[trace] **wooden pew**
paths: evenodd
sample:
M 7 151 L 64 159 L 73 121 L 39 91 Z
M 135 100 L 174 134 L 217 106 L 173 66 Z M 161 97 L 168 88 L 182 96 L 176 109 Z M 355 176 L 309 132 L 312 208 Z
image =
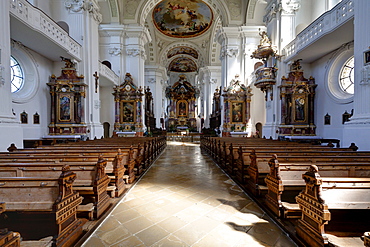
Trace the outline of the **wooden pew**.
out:
M 42 163 L 68 164 L 80 162 L 83 168 L 83 163 L 91 164 L 96 161 L 99 155 L 103 155 L 107 160 L 108 170 L 112 173 L 117 173 L 114 169 L 114 162 L 116 159 L 117 153 L 117 149 L 88 150 L 84 148 L 79 149 L 65 150 L 41 149 L 43 150 L 19 150 L 15 152 L 0 154 L 0 165 L 3 163 L 37 163 L 44 162 Z M 123 166 L 126 167 L 127 173 L 129 177 L 128 181 L 131 183 L 136 179 L 135 170 L 136 163 L 142 162 L 139 153 L 140 149 L 129 148 L 131 149 L 118 149 L 121 154 Z M 121 188 L 123 184 L 115 184 L 117 188 Z M 117 178 L 117 183 L 123 180 Z M 117 194 L 121 196 L 121 193 Z
M 0 177 L 10 176 L 15 177 L 32 177 L 37 176 L 57 178 L 64 166 L 67 164 L 73 172 L 77 174 L 77 179 L 75 182 L 75 190 L 79 192 L 80 194 L 85 196 L 84 204 L 93 203 L 94 205 L 94 217 L 99 218 L 110 205 L 111 201 L 108 195 L 108 186 L 110 179 L 105 170 L 107 162 L 102 155 L 95 159 L 95 162 L 75 162 L 51 163 L 53 164 L 45 163 L 0 163 Z M 115 174 L 115 185 L 112 189 L 117 196 L 121 195 L 125 189 L 125 183 L 123 180 L 123 176 L 125 169 L 122 163 L 122 154 L 118 153 L 114 161 L 113 160 L 114 167 L 112 172 Z M 102 172 L 105 175 L 101 175 Z
M 311 163 L 280 164 L 276 155 L 274 154 L 269 162 L 270 172 L 265 179 L 268 191 L 266 195 L 266 206 L 276 215 L 285 218 L 298 218 L 301 216 L 301 212 L 294 199 L 305 186 L 304 182 L 301 178 L 301 174 L 307 171 L 310 167 Z M 370 177 L 370 163 L 351 163 L 346 163 L 317 164 L 317 167 L 319 167 L 321 175 L 325 176 L 346 177 Z
M 318 167 L 313 164 L 308 171 L 302 175 L 306 185 L 304 190 L 296 197 L 297 202 L 302 212 L 302 216 L 299 220 L 296 229 L 297 235 L 310 246 L 323 246 L 331 242 L 336 241 L 342 237 L 360 238 L 365 231 L 369 229 L 370 216 L 369 212 L 370 206 L 370 178 L 350 178 L 328 177 L 320 177 Z M 342 246 L 337 243 L 333 243 L 334 246 Z
M 257 152 L 252 151 L 249 155 L 247 162 L 247 164 L 243 163 L 243 167 L 247 167 L 246 170 L 247 174 L 244 176 L 246 177 L 245 181 L 242 185 L 249 191 L 254 195 L 259 196 L 262 191 L 266 191 L 267 188 L 264 182 L 264 178 L 268 175 L 270 169 L 268 163 L 271 158 L 271 154 L 260 154 Z M 336 163 L 344 163 L 348 164 L 353 163 L 361 163 L 365 164 L 370 162 L 370 155 L 357 156 L 353 155 L 332 155 L 329 153 L 321 152 L 316 155 L 312 155 L 310 156 L 289 154 L 283 155 L 279 155 L 279 163 L 281 164 L 285 162 L 286 166 L 297 164 L 306 163 L 313 164 L 322 165 Z M 272 152 L 276 152 L 274 149 Z
M 76 178 L 76 174 L 70 171 L 69 166 L 64 166 L 63 170 L 58 179 L 53 178 L 37 177 L 32 178 L 18 177 L 0 177 L 0 197 L 6 202 L 7 208 L 7 220 L 1 224 L 7 224 L 21 232 L 23 238 L 31 239 L 35 236 L 43 236 L 53 235 L 53 246 L 72 246 L 82 236 L 83 232 L 82 227 L 84 223 L 81 219 L 78 219 L 76 214 L 78 205 L 82 202 L 82 198 L 79 194 L 73 190 L 73 183 Z M 31 221 L 29 216 L 33 216 L 33 220 Z M 37 223 L 43 222 L 35 227 Z
M 0 229 L 0 246 L 5 247 L 18 247 L 20 246 L 21 238 L 20 234 L 17 232 L 8 231 L 7 227 L 2 229 Z M 6 211 L 6 205 L 4 202 L 0 202 L 0 215 L 4 212 Z

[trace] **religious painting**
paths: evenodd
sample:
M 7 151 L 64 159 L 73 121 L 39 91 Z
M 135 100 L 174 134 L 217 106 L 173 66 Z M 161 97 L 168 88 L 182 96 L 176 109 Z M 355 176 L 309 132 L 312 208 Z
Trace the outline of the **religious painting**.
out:
M 231 121 L 234 123 L 239 123 L 243 122 L 244 104 L 243 102 L 231 102 Z
M 169 64 L 170 71 L 177 72 L 193 72 L 197 71 L 197 66 L 193 60 L 187 58 L 181 57 L 177 58 L 176 58 Z
M 20 119 L 22 124 L 27 124 L 28 122 L 28 115 L 24 110 L 20 115 Z
M 196 59 L 198 59 L 199 56 L 197 51 L 195 49 L 188 47 L 182 46 L 178 46 L 180 47 L 176 47 L 170 50 L 167 55 L 167 58 L 170 58 L 177 55 L 189 55 L 195 58 Z
M 183 38 L 194 37 L 202 34 L 207 31 L 210 27 L 212 23 L 213 17 L 213 12 L 207 4 L 200 0 L 163 0 L 156 5 L 153 11 L 153 21 L 157 29 L 162 33 L 168 36 L 173 37 Z
M 181 100 L 177 102 L 177 109 L 178 117 L 188 117 L 188 102 L 185 100 Z
M 33 124 L 40 124 L 39 115 L 37 112 L 33 115 Z
M 305 122 L 306 120 L 306 105 L 307 107 L 305 96 L 301 95 L 297 95 L 299 96 L 294 97 L 294 106 L 293 111 L 294 121 L 297 122 Z
M 72 120 L 71 117 L 73 115 L 71 111 L 73 106 L 73 101 L 71 97 L 71 95 L 65 95 L 61 94 L 59 98 L 59 106 L 58 111 L 59 109 L 58 117 L 59 115 L 59 121 L 70 121 Z
M 122 122 L 129 122 L 131 123 L 135 121 L 135 102 L 133 101 L 124 101 L 120 103 L 122 104 L 121 106 L 122 112 L 121 117 L 122 115 Z

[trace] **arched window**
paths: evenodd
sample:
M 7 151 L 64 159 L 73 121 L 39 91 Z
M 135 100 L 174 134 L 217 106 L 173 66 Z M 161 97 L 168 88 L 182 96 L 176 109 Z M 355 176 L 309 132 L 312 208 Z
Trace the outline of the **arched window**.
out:
M 339 49 L 333 53 L 331 58 L 328 61 L 327 68 L 327 82 L 325 85 L 328 95 L 337 103 L 345 104 L 353 102 L 354 94 L 354 48 L 353 43 L 349 43 Z
M 351 58 L 347 60 L 345 64 L 343 66 L 340 73 L 340 79 L 339 77 L 340 82 L 340 86 L 343 91 L 350 94 L 354 94 L 354 57 L 351 57 Z
M 12 56 L 11 57 L 10 65 L 11 69 L 11 92 L 14 93 L 18 92 L 23 86 L 24 84 L 24 77 L 23 70 L 21 66 L 16 59 Z

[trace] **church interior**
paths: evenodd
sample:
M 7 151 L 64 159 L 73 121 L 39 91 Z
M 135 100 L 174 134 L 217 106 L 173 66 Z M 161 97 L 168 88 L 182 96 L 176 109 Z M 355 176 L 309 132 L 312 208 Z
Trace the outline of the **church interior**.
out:
M 0 4 L 0 103 L 0 246 L 148 246 L 370 246 L 369 191 L 370 187 L 370 143 L 365 137 L 370 135 L 370 33 L 366 32 L 370 17 L 370 2 L 365 0 L 2 0 Z

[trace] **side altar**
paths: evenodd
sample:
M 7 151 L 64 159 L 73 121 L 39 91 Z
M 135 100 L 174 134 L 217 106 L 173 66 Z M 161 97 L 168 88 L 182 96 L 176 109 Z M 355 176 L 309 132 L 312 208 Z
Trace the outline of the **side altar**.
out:
M 125 79 L 123 83 L 119 86 L 114 87 L 114 92 L 113 92 L 115 103 L 115 116 L 114 131 L 117 135 L 117 133 L 123 134 L 130 132 L 131 134 L 135 132 L 136 136 L 141 136 L 143 135 L 142 106 L 143 89 L 140 86 L 139 88 L 134 84 L 130 73 L 126 73 Z
M 251 97 L 254 95 L 251 93 L 252 89 L 248 86 L 248 87 L 241 83 L 239 79 L 239 75 L 236 75 L 235 78 L 231 82 L 229 86 L 224 89 L 222 94 L 224 102 L 224 118 L 222 132 L 222 136 L 247 136 L 248 134 L 246 131 L 247 127 L 249 130 L 250 118 L 250 111 Z
M 74 64 L 70 59 L 62 58 L 65 63 L 65 67 L 63 68 L 59 77 L 52 75 L 48 84 L 50 89 L 51 99 L 51 120 L 49 126 L 49 136 L 70 136 L 87 135 L 87 126 L 85 122 L 85 108 L 84 104 L 85 100 L 87 86 L 84 82 L 84 75 L 78 75 Z
M 300 64 L 300 60 L 296 60 L 290 67 L 290 71 L 287 77 L 283 76 L 280 87 L 281 111 L 281 123 L 279 127 L 279 136 L 283 137 L 292 136 L 316 136 L 316 127 L 314 123 L 314 117 L 315 107 L 314 109 L 315 89 L 317 86 L 313 77 L 306 79 Z

